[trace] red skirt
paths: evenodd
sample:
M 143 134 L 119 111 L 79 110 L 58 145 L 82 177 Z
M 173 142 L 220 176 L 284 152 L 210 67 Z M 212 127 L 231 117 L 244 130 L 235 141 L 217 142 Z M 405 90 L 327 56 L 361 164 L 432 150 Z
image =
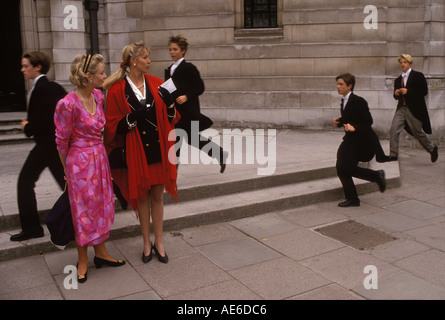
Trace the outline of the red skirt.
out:
M 149 177 L 148 176 L 150 186 L 162 184 L 165 184 L 165 179 L 164 179 L 162 162 L 156 162 L 158 163 L 150 164 L 148 165 Z

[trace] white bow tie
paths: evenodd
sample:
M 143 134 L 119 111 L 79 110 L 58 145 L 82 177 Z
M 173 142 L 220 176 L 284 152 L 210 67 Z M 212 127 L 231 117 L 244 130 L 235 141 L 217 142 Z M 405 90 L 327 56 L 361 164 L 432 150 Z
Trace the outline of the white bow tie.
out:
M 402 73 L 402 77 L 404 78 L 405 77 L 409 75 L 406 73 Z

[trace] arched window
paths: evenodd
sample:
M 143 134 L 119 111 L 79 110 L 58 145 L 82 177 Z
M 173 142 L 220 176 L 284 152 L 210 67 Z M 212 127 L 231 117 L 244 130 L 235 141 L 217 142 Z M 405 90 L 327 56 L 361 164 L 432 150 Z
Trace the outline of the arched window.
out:
M 277 0 L 244 0 L 244 28 L 277 28 Z

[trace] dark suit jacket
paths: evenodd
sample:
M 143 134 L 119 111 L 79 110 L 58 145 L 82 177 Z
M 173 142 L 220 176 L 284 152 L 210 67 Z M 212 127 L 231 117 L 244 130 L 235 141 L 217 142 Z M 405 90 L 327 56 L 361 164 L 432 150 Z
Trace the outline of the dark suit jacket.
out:
M 351 94 L 343 111 L 341 109 L 341 116 L 339 119 L 339 127 L 343 127 L 343 125 L 348 123 L 354 127 L 356 131 L 354 132 L 345 132 L 345 136 L 343 137 L 344 143 L 353 144 L 357 151 L 360 155 L 361 161 L 367 161 L 371 160 L 381 146 L 377 136 L 372 128 L 373 120 L 368 107 L 367 101 L 363 98 L 352 93 Z
M 58 101 L 64 97 L 67 93 L 60 85 L 54 82 L 50 82 L 44 75 L 36 83 L 30 97 L 28 109 L 28 123 L 24 129 L 25 134 L 29 137 L 33 136 L 36 143 L 40 143 L 55 144 L 55 134 L 54 113 Z
M 194 120 L 200 122 L 200 130 L 205 130 L 212 124 L 212 120 L 201 114 L 200 107 L 199 96 L 205 91 L 204 83 L 197 68 L 193 64 L 183 60 L 175 70 L 172 77 L 170 75 L 171 64 L 165 71 L 165 80 L 172 79 L 177 89 L 173 94 L 175 99 L 182 95 L 186 95 L 188 100 L 183 105 L 176 104 L 176 107 L 181 116 L 181 119 L 175 127 L 181 128 L 188 123 Z
M 428 94 L 428 88 L 426 80 L 423 73 L 413 70 L 411 70 L 406 85 L 407 93 L 404 97 L 407 104 L 411 112 L 416 118 L 422 122 L 422 127 L 425 133 L 430 134 L 432 133 L 432 131 L 428 112 L 424 97 Z M 394 92 L 402 87 L 402 76 L 399 76 L 394 82 Z M 398 102 L 397 108 L 400 108 L 403 104 L 403 100 L 402 95 L 396 96 L 394 93 L 394 97 Z M 408 128 L 407 132 L 411 133 L 409 129 L 406 125 L 404 129 Z

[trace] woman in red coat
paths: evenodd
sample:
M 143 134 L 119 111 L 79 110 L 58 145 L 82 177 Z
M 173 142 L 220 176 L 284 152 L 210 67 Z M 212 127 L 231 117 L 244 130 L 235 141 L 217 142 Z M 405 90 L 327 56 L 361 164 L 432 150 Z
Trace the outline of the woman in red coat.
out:
M 108 154 L 122 154 L 122 148 L 125 148 L 124 159 L 120 165 L 114 164 L 110 157 L 113 178 L 131 207 L 138 215 L 144 242 L 144 247 L 142 259 L 145 264 L 152 259 L 152 248 L 158 256 L 159 261 L 167 263 L 168 259 L 162 241 L 163 219 L 164 212 L 163 199 L 164 188 L 177 201 L 177 187 L 176 183 L 177 173 L 175 164 L 168 160 L 175 161 L 174 142 L 175 144 L 174 125 L 180 117 L 175 108 L 173 98 L 163 89 L 159 94 L 159 86 L 163 83 L 162 79 L 146 74 L 150 68 L 149 50 L 141 40 L 123 48 L 122 53 L 123 60 L 118 71 L 108 78 L 103 87 L 108 90 L 106 104 L 106 123 L 104 133 L 104 141 Z M 155 242 L 153 248 L 150 237 L 150 215 L 152 219 Z

